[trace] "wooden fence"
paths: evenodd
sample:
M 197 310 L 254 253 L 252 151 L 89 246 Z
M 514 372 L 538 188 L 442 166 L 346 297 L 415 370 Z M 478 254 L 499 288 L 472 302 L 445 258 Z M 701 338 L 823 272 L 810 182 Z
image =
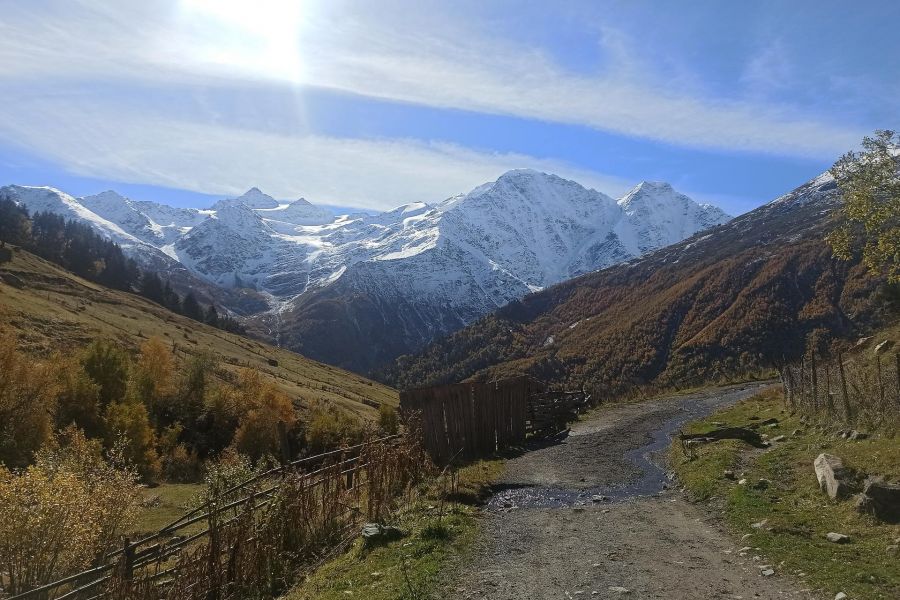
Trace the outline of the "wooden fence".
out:
M 297 460 L 216 492 L 215 496 L 156 532 L 136 541 L 126 539 L 121 548 L 108 550 L 91 568 L 27 590 L 10 590 L 14 595 L 5 600 L 93 600 L 97 599 L 186 600 L 190 599 L 221 600 L 281 593 L 291 574 L 318 563 L 346 547 L 357 535 L 362 521 L 384 518 L 394 498 L 421 475 L 427 461 L 419 446 L 408 438 L 390 436 L 359 445 Z
M 810 351 L 799 362 L 782 368 L 781 377 L 787 406 L 790 410 L 831 421 L 877 427 L 888 424 L 900 425 L 900 354 L 888 344 L 865 353 L 858 353 L 848 360 L 842 353 L 831 356 L 824 356 Z
M 406 413 L 418 412 L 420 416 L 425 448 L 437 464 L 445 464 L 456 457 L 467 458 L 489 455 L 499 450 L 521 445 L 529 435 L 541 435 L 558 431 L 588 404 L 589 397 L 581 392 L 558 392 L 548 391 L 545 384 L 532 378 L 523 376 L 492 382 L 463 383 L 409 390 L 400 393 L 400 410 Z

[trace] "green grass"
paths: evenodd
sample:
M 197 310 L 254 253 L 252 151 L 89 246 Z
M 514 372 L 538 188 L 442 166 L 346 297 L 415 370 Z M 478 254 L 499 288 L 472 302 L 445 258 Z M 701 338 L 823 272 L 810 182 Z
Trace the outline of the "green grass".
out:
M 135 528 L 135 533 L 148 533 L 156 531 L 169 524 L 187 512 L 196 505 L 198 496 L 204 488 L 204 484 L 163 484 L 153 488 L 146 488 L 142 491 L 144 498 L 144 505 L 141 509 Z M 203 528 L 205 524 L 201 522 L 194 525 L 194 529 L 186 529 L 186 533 L 193 533 Z
M 359 540 L 349 551 L 325 564 L 286 596 L 286 600 L 332 600 L 356 597 L 368 600 L 391 600 L 425 598 L 440 588 L 442 571 L 457 557 L 464 556 L 474 540 L 478 530 L 478 509 L 472 505 L 458 502 L 443 504 L 439 501 L 441 483 L 433 483 L 412 506 L 396 515 L 392 523 L 408 533 L 403 539 L 366 551 Z M 460 469 L 457 489 L 453 497 L 473 502 L 486 497 L 490 486 L 502 470 L 503 462 L 500 458 L 474 462 Z
M 721 511 L 724 522 L 737 538 L 750 532 L 750 537 L 742 543 L 782 572 L 792 573 L 806 584 L 831 597 L 842 590 L 852 598 L 891 599 L 900 597 L 900 555 L 886 550 L 900 535 L 900 526 L 880 522 L 855 510 L 853 500 L 833 501 L 819 491 L 812 464 L 818 453 L 828 452 L 841 457 L 846 465 L 872 475 L 882 475 L 893 481 L 900 479 L 900 439 L 878 436 L 855 442 L 837 438 L 827 429 L 804 425 L 798 417 L 784 413 L 779 393 L 763 393 L 693 424 L 685 430 L 698 433 L 715 428 L 714 421 L 730 425 L 742 425 L 772 417 L 779 419 L 777 427 L 760 429 L 771 437 L 786 435 L 787 439 L 762 452 L 740 442 L 728 441 L 707 444 L 698 448 L 692 460 L 686 456 L 679 442 L 672 444 L 672 461 L 679 478 L 693 498 L 707 501 Z M 852 543 L 839 545 L 828 542 L 824 536 L 832 531 L 849 535 Z M 734 469 L 737 479 L 747 478 L 747 485 L 741 485 L 723 476 L 724 469 Z M 756 489 L 752 484 L 766 478 L 772 482 L 767 489 Z M 766 528 L 755 529 L 750 526 L 766 519 Z

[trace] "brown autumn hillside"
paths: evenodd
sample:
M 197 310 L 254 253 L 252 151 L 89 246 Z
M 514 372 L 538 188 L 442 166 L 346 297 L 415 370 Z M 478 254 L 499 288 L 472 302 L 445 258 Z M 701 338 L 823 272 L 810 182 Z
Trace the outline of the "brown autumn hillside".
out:
M 524 372 L 551 382 L 585 387 L 597 394 L 619 394 L 640 386 L 687 385 L 766 370 L 801 353 L 804 337 L 817 327 L 848 335 L 876 319 L 874 297 L 880 283 L 870 277 L 859 263 L 836 260 L 822 240 L 831 222 L 830 213 L 840 200 L 833 179 L 824 175 L 769 204 L 683 242 L 629 262 L 577 278 L 529 296 L 432 345 L 418 355 L 402 357 L 383 377 L 399 388 L 477 378 L 495 378 Z
M 173 313 L 162 307 L 138 296 L 110 289 L 85 280 L 23 250 L 15 250 L 11 262 L 0 263 L 0 328 L 9 327 L 16 331 L 21 349 L 44 357 L 57 350 L 77 350 L 98 338 L 110 339 L 133 351 L 153 335 L 171 343 L 177 359 L 184 359 L 205 351 L 213 352 L 226 368 L 252 367 L 274 381 L 280 389 L 303 406 L 322 401 L 366 418 L 374 418 L 380 404 L 396 405 L 398 398 L 395 390 L 352 373 L 308 359 L 289 351 L 214 328 Z

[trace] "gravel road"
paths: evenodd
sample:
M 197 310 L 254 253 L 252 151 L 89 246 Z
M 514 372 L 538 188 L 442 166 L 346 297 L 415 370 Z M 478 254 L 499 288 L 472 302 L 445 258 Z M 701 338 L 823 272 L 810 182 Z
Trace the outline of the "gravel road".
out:
M 739 543 L 718 529 L 705 511 L 685 501 L 678 491 L 670 490 L 663 457 L 672 435 L 683 423 L 755 393 L 757 385 L 707 390 L 695 394 L 607 408 L 574 425 L 569 435 L 553 444 L 546 444 L 508 461 L 497 492 L 487 505 L 480 539 L 469 558 L 454 566 L 440 594 L 441 598 L 539 599 L 550 598 L 731 599 L 815 598 L 779 573 L 765 578 L 751 553 L 739 557 Z

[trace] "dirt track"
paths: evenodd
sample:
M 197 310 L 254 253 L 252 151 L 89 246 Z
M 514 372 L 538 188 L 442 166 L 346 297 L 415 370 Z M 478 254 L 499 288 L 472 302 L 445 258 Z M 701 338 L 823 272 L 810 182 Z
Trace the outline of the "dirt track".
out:
M 538 599 L 551 598 L 731 599 L 814 598 L 780 574 L 764 578 L 751 554 L 739 557 L 739 540 L 732 540 L 713 525 L 707 513 L 685 501 L 679 492 L 669 490 L 662 453 L 667 448 L 671 433 L 687 420 L 752 394 L 756 387 L 737 386 L 669 399 L 611 408 L 573 426 L 569 436 L 558 443 L 537 448 L 509 461 L 498 491 L 487 507 L 482 533 L 470 560 L 456 566 L 441 594 L 442 598 Z

